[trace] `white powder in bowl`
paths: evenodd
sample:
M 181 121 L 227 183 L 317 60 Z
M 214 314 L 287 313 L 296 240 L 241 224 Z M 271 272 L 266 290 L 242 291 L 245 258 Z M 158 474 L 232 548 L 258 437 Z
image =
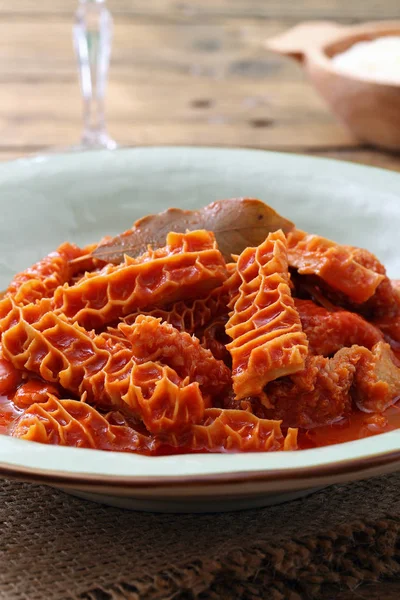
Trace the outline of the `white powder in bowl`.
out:
M 358 42 L 345 51 L 332 57 L 332 61 L 336 69 L 344 73 L 360 77 L 382 83 L 396 84 L 400 84 L 400 36 L 383 36 L 373 40 Z

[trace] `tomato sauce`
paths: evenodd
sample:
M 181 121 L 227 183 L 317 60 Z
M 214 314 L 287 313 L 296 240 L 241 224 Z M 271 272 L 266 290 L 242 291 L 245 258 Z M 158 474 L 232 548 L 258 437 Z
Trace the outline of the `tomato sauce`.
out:
M 23 409 L 18 409 L 11 399 L 5 396 L 0 396 L 0 434 L 8 434 L 11 426 L 14 421 L 23 413 Z
M 365 438 L 379 434 L 395 430 L 400 428 L 400 403 L 389 407 L 383 414 L 370 414 L 359 411 L 353 413 L 334 424 L 322 426 L 308 431 L 300 430 L 298 438 L 299 449 L 303 449 L 327 446 Z

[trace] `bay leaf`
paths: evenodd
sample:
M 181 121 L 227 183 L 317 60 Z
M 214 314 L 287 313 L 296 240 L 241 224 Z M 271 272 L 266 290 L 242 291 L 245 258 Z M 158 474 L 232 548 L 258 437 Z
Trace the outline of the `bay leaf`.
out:
M 258 199 L 250 198 L 234 198 L 214 202 L 201 209 L 193 211 L 172 208 L 160 213 L 146 216 L 138 220 L 131 229 L 119 235 L 99 246 L 92 252 L 92 257 L 116 264 L 124 261 L 124 254 L 134 258 L 146 251 L 149 244 L 154 248 L 164 246 L 167 234 L 171 232 L 184 232 L 188 230 L 205 229 L 214 232 L 220 250 L 227 260 L 231 260 L 231 254 L 240 254 L 245 247 L 252 246 L 257 246 L 262 243 L 269 233 L 281 229 L 286 233 L 294 228 L 294 224 L 280 215 L 270 207 Z

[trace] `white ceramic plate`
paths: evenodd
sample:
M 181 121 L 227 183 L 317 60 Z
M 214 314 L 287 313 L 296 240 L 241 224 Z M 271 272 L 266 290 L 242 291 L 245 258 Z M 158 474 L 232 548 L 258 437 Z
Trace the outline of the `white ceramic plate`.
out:
M 14 273 L 24 268 L 66 240 L 84 244 L 128 228 L 137 217 L 172 206 L 196 208 L 216 199 L 237 196 L 259 197 L 304 229 L 331 237 L 337 241 L 368 247 L 387 265 L 390 277 L 400 277 L 400 256 L 398 252 L 398 233 L 400 229 L 400 176 L 391 172 L 322 159 L 246 150 L 195 148 L 146 148 L 37 158 L 0 165 L 0 289 L 4 289 Z M 136 509 L 164 511 L 201 511 L 238 509 L 283 501 L 309 492 L 318 487 L 400 469 L 400 430 L 370 438 L 324 448 L 289 453 L 192 455 L 150 457 L 90 450 L 47 446 L 0 436 L 0 475 L 45 483 L 91 499 Z

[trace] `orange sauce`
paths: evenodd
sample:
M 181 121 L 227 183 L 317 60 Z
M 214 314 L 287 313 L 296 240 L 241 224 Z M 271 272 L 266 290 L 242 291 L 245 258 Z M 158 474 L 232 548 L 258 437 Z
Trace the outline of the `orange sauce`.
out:
M 12 424 L 23 412 L 23 410 L 16 407 L 14 403 L 8 397 L 4 396 L 0 396 L 0 434 L 5 434 L 9 433 L 9 429 Z
M 357 411 L 333 424 L 320 427 L 306 431 L 303 430 L 299 431 L 299 448 L 303 449 L 319 447 L 356 440 L 391 431 L 400 428 L 400 403 L 397 403 L 378 416 Z

